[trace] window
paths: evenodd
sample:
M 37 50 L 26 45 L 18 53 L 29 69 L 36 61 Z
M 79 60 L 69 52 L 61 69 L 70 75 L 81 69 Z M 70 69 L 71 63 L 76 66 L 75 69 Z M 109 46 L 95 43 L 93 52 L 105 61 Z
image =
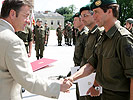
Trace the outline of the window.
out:
M 51 25 L 53 25 L 53 19 L 51 22 Z
M 58 20 L 57 23 L 58 26 L 60 24 L 60 20 Z

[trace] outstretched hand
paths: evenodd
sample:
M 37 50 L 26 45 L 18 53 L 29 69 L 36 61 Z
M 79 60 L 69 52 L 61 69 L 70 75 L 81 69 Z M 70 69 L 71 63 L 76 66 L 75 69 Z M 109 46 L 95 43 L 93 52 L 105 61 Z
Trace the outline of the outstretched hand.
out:
M 73 78 L 72 77 L 68 77 L 64 79 L 63 83 L 66 83 L 67 81 L 71 81 L 69 82 L 73 83 Z
M 69 89 L 72 85 L 72 82 L 70 81 L 65 81 L 64 83 L 64 80 L 61 80 L 61 82 L 60 91 L 64 92 L 68 92 L 66 93 L 70 92 Z

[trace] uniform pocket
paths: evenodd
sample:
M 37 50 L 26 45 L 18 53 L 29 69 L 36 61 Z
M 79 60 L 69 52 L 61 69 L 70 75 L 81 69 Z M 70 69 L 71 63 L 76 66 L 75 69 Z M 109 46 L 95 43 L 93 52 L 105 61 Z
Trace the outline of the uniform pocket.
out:
M 116 57 L 103 57 L 103 67 L 102 68 L 104 77 L 107 79 L 109 79 L 113 80 L 113 78 L 120 78 L 122 73 L 123 73 L 123 70 L 118 58 Z

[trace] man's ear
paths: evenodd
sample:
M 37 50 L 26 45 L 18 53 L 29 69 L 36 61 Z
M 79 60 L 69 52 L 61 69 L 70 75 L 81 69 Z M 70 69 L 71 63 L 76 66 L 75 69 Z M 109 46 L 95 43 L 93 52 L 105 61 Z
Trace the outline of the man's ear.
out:
M 108 9 L 107 12 L 109 14 L 113 13 L 112 9 Z
M 10 13 L 9 16 L 12 20 L 13 19 L 16 17 L 16 11 L 12 9 L 11 11 L 10 9 Z

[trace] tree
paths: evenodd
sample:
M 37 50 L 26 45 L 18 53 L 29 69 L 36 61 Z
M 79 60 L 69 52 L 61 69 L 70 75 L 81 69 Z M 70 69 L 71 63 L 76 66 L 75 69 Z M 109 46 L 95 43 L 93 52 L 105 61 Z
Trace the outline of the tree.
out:
M 69 7 L 62 7 L 58 9 L 55 10 L 55 12 L 57 12 L 65 17 L 65 23 L 68 21 L 72 22 L 72 17 L 75 12 L 76 8 L 77 9 L 74 5 L 70 5 Z
M 119 19 L 122 25 L 124 25 L 125 24 L 125 20 L 130 17 L 131 18 L 133 18 L 133 0 L 117 0 L 118 3 L 120 7 Z
M 62 7 L 60 8 L 55 10 L 55 12 L 57 12 L 62 15 L 67 14 L 69 14 L 71 12 L 69 8 L 67 7 Z
M 73 5 L 71 5 L 67 8 L 69 8 L 71 12 L 70 14 L 74 14 L 77 8 Z

